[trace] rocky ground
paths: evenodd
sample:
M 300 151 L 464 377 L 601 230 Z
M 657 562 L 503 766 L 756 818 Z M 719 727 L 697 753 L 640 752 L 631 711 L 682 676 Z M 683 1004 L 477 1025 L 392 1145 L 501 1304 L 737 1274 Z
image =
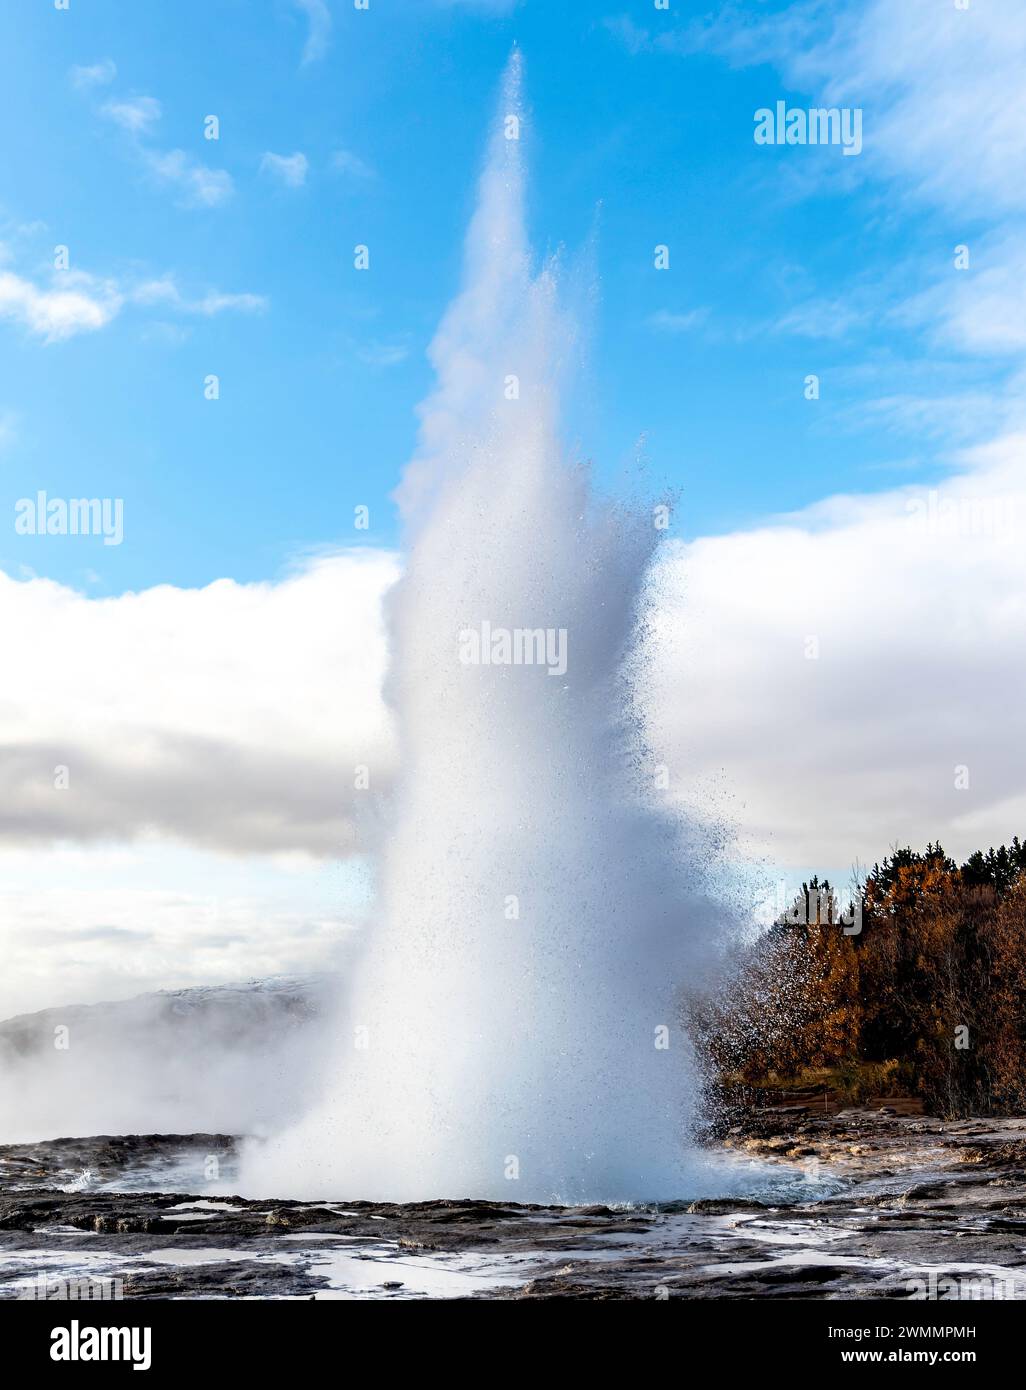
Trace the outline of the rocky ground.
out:
M 77 1280 L 117 1279 L 124 1298 L 653 1298 L 903 1299 L 933 1291 L 933 1297 L 1026 1297 L 1026 1119 L 945 1122 L 918 1114 L 903 1101 L 838 1111 L 828 1096 L 788 1095 L 733 1125 L 712 1155 L 734 1197 L 629 1209 L 554 1208 L 461 1199 L 397 1205 L 358 1201 L 247 1201 L 230 1194 L 235 1140 L 219 1135 L 102 1137 L 0 1147 L 0 1298 L 34 1297 Z

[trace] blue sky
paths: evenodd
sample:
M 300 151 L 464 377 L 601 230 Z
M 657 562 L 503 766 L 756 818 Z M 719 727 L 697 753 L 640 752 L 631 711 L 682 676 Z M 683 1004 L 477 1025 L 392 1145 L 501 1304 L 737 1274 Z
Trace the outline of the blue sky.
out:
M 532 236 L 538 250 L 581 262 L 594 309 L 587 325 L 589 359 L 567 432 L 614 491 L 640 456 L 654 485 L 679 488 L 678 535 L 721 533 L 837 492 L 874 490 L 943 473 L 954 441 L 925 421 L 872 405 L 903 390 L 990 389 L 1001 364 L 924 347 L 923 328 L 881 308 L 881 292 L 907 300 L 946 272 L 954 248 L 980 221 L 895 194 L 875 152 L 873 103 L 867 101 L 865 153 L 846 159 L 839 148 L 764 149 L 753 144 L 753 111 L 782 97 L 797 106 L 821 99 L 776 69 L 691 40 L 682 4 L 665 14 L 648 5 L 417 3 L 239 3 L 73 0 L 67 12 L 41 5 L 5 7 L 2 25 L 3 268 L 41 288 L 54 285 L 53 246 L 65 243 L 91 294 L 121 302 L 106 325 L 53 342 L 17 321 L 0 322 L 3 504 L 34 493 L 124 497 L 126 541 L 120 548 L 0 533 L 0 568 L 46 575 L 97 592 L 275 576 L 296 555 L 342 542 L 393 545 L 398 530 L 390 493 L 416 439 L 415 406 L 431 386 L 424 350 L 458 282 L 460 249 L 499 76 L 513 42 L 526 59 Z M 352 531 L 353 506 L 371 507 L 371 531 Z M 297 173 L 264 157 L 304 155 L 303 183 Z M 370 246 L 370 271 L 352 269 L 354 244 Z M 670 270 L 653 270 L 655 244 L 670 245 Z M 821 376 L 821 400 L 803 399 L 808 372 Z M 203 399 L 206 374 L 220 376 L 220 400 Z M 206 115 L 219 116 L 220 140 L 204 140 Z
M 513 44 L 524 54 L 530 235 L 539 257 L 560 256 L 564 295 L 580 317 L 582 369 L 565 413 L 566 437 L 612 493 L 674 488 L 681 498 L 654 587 L 651 627 L 660 642 L 644 706 L 653 748 L 675 772 L 673 796 L 728 824 L 731 855 L 771 889 L 938 837 L 957 855 L 1025 833 L 1026 769 L 1018 728 L 1026 668 L 1026 126 L 1021 119 L 1026 23 L 1022 0 L 809 0 L 657 6 L 649 0 L 372 0 L 366 12 L 346 0 L 133 0 L 41 0 L 0 11 L 0 512 L 0 942 L 0 1013 L 180 985 L 328 967 L 369 900 L 367 820 L 352 768 L 367 763 L 386 803 L 399 777 L 398 744 L 381 692 L 388 655 L 381 600 L 403 567 L 394 489 L 417 444 L 418 408 L 434 387 L 426 349 L 461 283 L 462 247 L 501 77 Z M 125 541 L 17 534 L 15 504 L 42 489 L 52 498 L 123 498 Z M 864 148 L 756 145 L 755 112 L 780 102 L 861 110 Z M 355 245 L 370 247 L 370 271 L 353 269 Z M 370 530 L 353 529 L 355 506 L 370 507 Z M 70 790 L 55 791 L 56 766 L 71 767 Z M 653 268 L 658 244 L 670 246 L 670 269 Z M 807 375 L 820 377 L 820 400 L 804 399 Z M 203 398 L 207 375 L 220 377 L 220 399 Z

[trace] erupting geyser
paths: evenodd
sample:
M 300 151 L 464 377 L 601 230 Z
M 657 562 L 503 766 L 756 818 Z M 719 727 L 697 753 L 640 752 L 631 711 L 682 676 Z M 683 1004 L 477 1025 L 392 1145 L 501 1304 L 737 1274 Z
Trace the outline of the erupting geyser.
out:
M 465 286 L 446 316 L 431 351 L 440 384 L 423 409 L 421 444 L 399 490 L 409 535 L 405 576 L 390 597 L 391 670 L 389 692 L 400 734 L 402 782 L 381 867 L 379 903 L 347 994 L 322 1101 L 296 1128 L 247 1150 L 243 1186 L 266 1195 L 408 1200 L 466 1196 L 561 1202 L 672 1199 L 694 1191 L 685 1145 L 695 1083 L 677 997 L 709 940 L 714 915 L 692 883 L 696 856 L 685 823 L 668 815 L 639 731 L 636 703 L 640 661 L 631 661 L 644 583 L 658 535 L 651 508 L 621 509 L 593 497 L 584 468 L 566 461 L 559 437 L 558 402 L 561 370 L 573 347 L 572 326 L 559 309 L 553 270 L 531 275 L 522 208 L 521 141 L 517 138 L 518 60 L 513 58 L 467 244 Z

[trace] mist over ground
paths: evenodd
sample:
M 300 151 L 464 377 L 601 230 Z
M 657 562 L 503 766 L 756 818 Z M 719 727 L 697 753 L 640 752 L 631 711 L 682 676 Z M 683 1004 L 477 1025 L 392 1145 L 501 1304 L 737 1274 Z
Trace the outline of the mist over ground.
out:
M 0 1143 L 30 1142 L 56 1137 L 140 1133 L 209 1133 L 256 1134 L 299 1115 L 309 1102 L 323 1025 L 320 1013 L 334 982 L 330 975 L 258 982 L 243 985 L 164 991 L 119 1002 L 49 1009 L 0 1021 Z

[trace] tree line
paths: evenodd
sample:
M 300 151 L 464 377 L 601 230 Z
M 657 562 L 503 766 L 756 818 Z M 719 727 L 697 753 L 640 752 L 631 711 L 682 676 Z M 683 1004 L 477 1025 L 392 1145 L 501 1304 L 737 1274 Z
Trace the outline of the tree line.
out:
M 960 866 L 936 843 L 923 850 L 897 849 L 861 878 L 845 908 L 830 882 L 813 878 L 771 928 L 739 953 L 719 991 L 688 1002 L 689 1021 L 721 1081 L 748 1086 L 785 1081 L 827 1069 L 846 1081 L 855 1100 L 881 1088 L 919 1095 L 928 1111 L 947 1116 L 1026 1111 L 1026 846 L 1016 837 L 1010 845 L 975 852 Z

